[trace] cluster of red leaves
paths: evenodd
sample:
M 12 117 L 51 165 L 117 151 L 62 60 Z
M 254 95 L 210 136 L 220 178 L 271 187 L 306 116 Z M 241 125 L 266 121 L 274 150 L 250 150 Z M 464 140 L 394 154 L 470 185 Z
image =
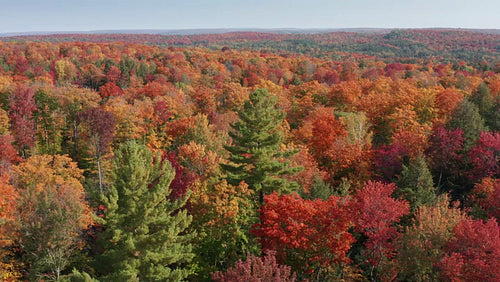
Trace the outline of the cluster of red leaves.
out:
M 5 135 L 0 135 L 0 174 L 1 174 L 8 170 L 9 167 L 13 164 L 17 164 L 21 159 L 18 155 L 16 150 L 13 146 L 12 143 L 14 142 L 14 138 L 9 134 L 3 134 Z
M 460 152 L 463 148 L 463 144 L 464 140 L 463 133 L 462 129 L 459 128 L 453 131 L 446 129 L 442 127 L 437 127 L 434 131 L 429 140 L 429 147 L 427 150 L 427 154 L 432 157 L 432 167 L 438 170 L 447 170 L 451 168 L 462 161 L 463 157 Z
M 479 139 L 474 147 L 469 151 L 468 156 L 473 167 L 470 173 L 470 177 L 474 179 L 480 179 L 484 177 L 490 177 L 500 175 L 500 132 L 482 132 Z
M 369 260 L 372 265 L 377 266 L 384 257 L 391 258 L 395 249 L 393 242 L 399 235 L 398 230 L 393 225 L 404 215 L 408 214 L 409 210 L 409 206 L 408 202 L 394 199 L 391 196 L 396 187 L 394 183 L 388 184 L 368 181 L 363 189 L 357 192 L 355 196 L 355 201 L 352 205 L 352 213 L 349 215 L 355 220 L 355 231 L 364 233 L 368 238 L 366 245 L 369 252 Z
M 102 98 L 107 98 L 115 96 L 119 96 L 123 95 L 123 90 L 113 82 L 107 82 L 107 83 L 100 87 L 99 89 L 99 93 Z
M 183 198 L 185 195 L 189 186 L 197 179 L 194 173 L 188 171 L 183 167 L 179 163 L 178 157 L 175 152 L 168 152 L 170 153 L 165 152 L 162 162 L 164 160 L 168 160 L 171 164 L 175 171 L 175 176 L 170 185 L 171 193 L 169 197 L 172 199 L 176 199 Z
M 228 268 L 226 274 L 220 271 L 211 274 L 213 280 L 217 282 L 249 281 L 269 281 L 290 282 L 294 282 L 296 279 L 296 274 L 291 272 L 291 267 L 277 264 L 274 252 L 269 252 L 263 257 L 256 257 L 247 253 L 247 259 L 244 261 L 240 260 L 236 262 L 235 266 Z
M 305 200 L 296 195 L 284 195 L 280 196 L 276 193 L 264 196 L 265 203 L 260 210 L 260 223 L 253 225 L 253 232 L 258 238 L 264 250 L 276 250 L 280 259 L 285 259 L 288 251 L 292 250 L 304 253 L 310 263 L 319 263 L 323 265 L 345 262 L 349 262 L 346 254 L 354 240 L 353 236 L 347 231 L 352 224 L 350 217 L 349 210 L 345 201 L 338 197 L 332 196 L 325 201 L 319 199 L 313 200 Z M 306 270 L 309 266 L 303 266 Z
M 445 255 L 439 264 L 443 278 L 449 281 L 500 281 L 500 227 L 495 219 L 491 219 L 486 222 L 481 220 L 465 219 L 458 223 L 453 230 L 454 237 L 450 240 L 445 248 Z
M 18 149 L 30 148 L 35 145 L 35 128 L 33 118 L 32 120 L 33 113 L 36 109 L 36 106 L 34 98 L 34 92 L 33 88 L 28 88 L 22 85 L 18 85 L 12 95 L 10 95 L 10 104 L 9 115 L 11 127 L 11 131 L 15 139 Z
M 334 115 L 333 109 L 329 108 L 317 108 L 312 115 L 311 120 L 312 118 L 311 126 L 312 124 L 311 138 L 309 144 L 317 160 L 323 161 L 325 164 L 330 160 L 326 159 L 328 154 L 336 142 L 342 137 L 346 136 L 345 126 Z

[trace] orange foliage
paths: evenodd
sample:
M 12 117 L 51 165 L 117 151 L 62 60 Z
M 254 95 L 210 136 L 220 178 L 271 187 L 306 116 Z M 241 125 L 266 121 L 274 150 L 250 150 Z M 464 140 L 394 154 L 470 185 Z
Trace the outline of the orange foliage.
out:
M 0 173 L 0 195 L 2 195 L 0 198 L 0 248 L 4 247 L 10 244 L 12 239 L 14 232 L 12 224 L 14 223 L 15 219 L 15 212 L 17 203 L 18 193 L 14 188 L 9 182 L 9 176 L 5 173 Z
M 68 222 L 68 224 L 74 224 L 75 228 L 81 229 L 87 227 L 92 221 L 89 208 L 84 199 L 84 189 L 80 181 L 82 178 L 82 172 L 72 160 L 67 156 L 56 155 L 52 156 L 48 155 L 37 155 L 31 157 L 24 162 L 17 166 L 13 167 L 13 181 L 19 192 L 20 201 L 19 204 L 19 216 L 27 222 L 36 222 L 37 214 L 31 214 L 33 205 L 36 205 L 36 200 L 32 198 L 41 195 L 47 195 L 48 198 L 56 201 L 57 205 L 64 209 L 69 209 L 78 213 L 73 215 L 74 222 Z M 74 232 L 74 229 L 69 232 Z
M 214 174 L 218 171 L 219 165 L 220 160 L 221 162 L 221 157 L 214 152 L 210 150 L 206 149 L 205 145 L 198 144 L 192 141 L 187 144 L 182 145 L 178 149 L 178 156 L 180 164 L 190 172 L 194 173 L 199 176 L 205 179 Z
M 300 150 L 298 153 L 291 157 L 290 164 L 291 167 L 302 167 L 303 169 L 297 173 L 287 176 L 287 180 L 298 182 L 304 192 L 308 193 L 315 178 L 315 177 L 319 177 L 324 180 L 328 174 L 324 171 L 323 171 L 318 168 L 318 164 L 314 158 L 310 153 L 308 148 L 304 145 L 300 145 L 295 148 Z
M 462 92 L 457 89 L 453 88 L 447 88 L 442 91 L 438 92 L 436 96 L 436 105 L 439 110 L 440 114 L 443 115 L 450 116 L 453 111 L 458 104 L 463 100 L 464 96 Z
M 479 183 L 475 184 L 474 189 L 470 196 L 470 200 L 474 203 L 480 206 L 486 213 L 487 217 L 494 217 L 500 220 L 500 179 L 495 179 L 487 177 L 483 179 Z

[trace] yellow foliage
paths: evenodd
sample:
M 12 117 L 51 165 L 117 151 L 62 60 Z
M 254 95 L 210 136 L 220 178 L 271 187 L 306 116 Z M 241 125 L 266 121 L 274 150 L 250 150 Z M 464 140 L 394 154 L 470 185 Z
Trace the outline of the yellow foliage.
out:
M 0 281 L 8 282 L 13 281 L 19 281 L 22 276 L 20 271 L 20 267 L 16 261 L 10 257 L 10 253 L 7 251 L 0 249 Z
M 241 224 L 240 219 L 245 218 L 246 213 L 250 210 L 249 208 L 252 204 L 249 200 L 253 191 L 249 189 L 247 184 L 242 182 L 237 186 L 229 185 L 226 180 L 222 180 L 214 185 L 209 185 L 205 182 L 197 181 L 194 185 L 191 200 L 193 207 L 195 221 L 203 226 L 222 227 L 229 225 L 233 226 Z
M 1 75 L 0 76 L 0 92 L 8 92 L 13 83 L 13 80 L 11 76 Z
M 0 135 L 2 135 L 8 132 L 9 126 L 9 120 L 8 113 L 4 110 L 0 108 Z
M 55 70 L 57 78 L 60 82 L 71 82 L 75 77 L 77 73 L 77 69 L 75 65 L 67 58 L 65 58 L 55 62 Z

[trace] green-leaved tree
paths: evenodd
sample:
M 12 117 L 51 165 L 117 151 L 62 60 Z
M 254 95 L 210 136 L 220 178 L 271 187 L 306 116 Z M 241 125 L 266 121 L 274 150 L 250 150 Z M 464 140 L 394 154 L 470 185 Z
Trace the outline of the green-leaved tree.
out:
M 231 125 L 232 130 L 229 134 L 232 139 L 232 144 L 224 147 L 230 152 L 229 163 L 221 165 L 227 174 L 227 183 L 234 185 L 238 185 L 241 181 L 245 181 L 249 188 L 255 190 L 261 202 L 264 194 L 268 194 L 277 191 L 280 193 L 287 193 L 296 190 L 299 185 L 295 182 L 290 182 L 283 178 L 283 175 L 295 173 L 301 168 L 290 168 L 288 162 L 283 162 L 278 159 L 288 157 L 296 152 L 290 151 L 284 152 L 280 149 L 283 141 L 281 132 L 279 127 L 283 122 L 285 116 L 283 112 L 276 108 L 276 97 L 272 97 L 266 89 L 258 89 L 249 95 L 249 100 L 245 101 L 243 109 L 238 111 L 239 120 Z
M 411 160 L 408 166 L 403 165 L 403 169 L 401 175 L 396 183 L 399 188 L 394 192 L 397 195 L 408 201 L 412 212 L 416 212 L 417 208 L 423 205 L 429 206 L 435 203 L 436 198 L 436 194 L 432 177 L 424 156 L 419 156 L 416 158 Z
M 131 141 L 121 145 L 115 153 L 114 166 L 112 173 L 114 180 L 110 193 L 105 198 L 106 208 L 106 230 L 102 237 L 104 252 L 97 260 L 96 268 L 101 272 L 103 281 L 179 281 L 184 279 L 191 273 L 187 265 L 193 258 L 192 247 L 190 242 L 194 235 L 186 232 L 186 228 L 190 225 L 192 218 L 186 211 L 181 209 L 186 202 L 186 198 L 173 201 L 168 198 L 171 191 L 169 186 L 174 177 L 175 172 L 168 161 L 162 161 L 160 155 L 153 156 L 146 146 Z

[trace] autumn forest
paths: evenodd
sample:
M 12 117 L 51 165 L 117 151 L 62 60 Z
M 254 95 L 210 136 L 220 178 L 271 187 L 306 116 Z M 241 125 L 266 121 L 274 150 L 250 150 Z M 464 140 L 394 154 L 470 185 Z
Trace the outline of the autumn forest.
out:
M 500 42 L 500 34 L 458 30 L 419 30 L 384 31 L 368 33 L 340 32 L 309 34 L 247 32 L 189 35 L 106 34 L 67 34 L 0 37 L 0 281 L 431 281 L 500 281 Z

